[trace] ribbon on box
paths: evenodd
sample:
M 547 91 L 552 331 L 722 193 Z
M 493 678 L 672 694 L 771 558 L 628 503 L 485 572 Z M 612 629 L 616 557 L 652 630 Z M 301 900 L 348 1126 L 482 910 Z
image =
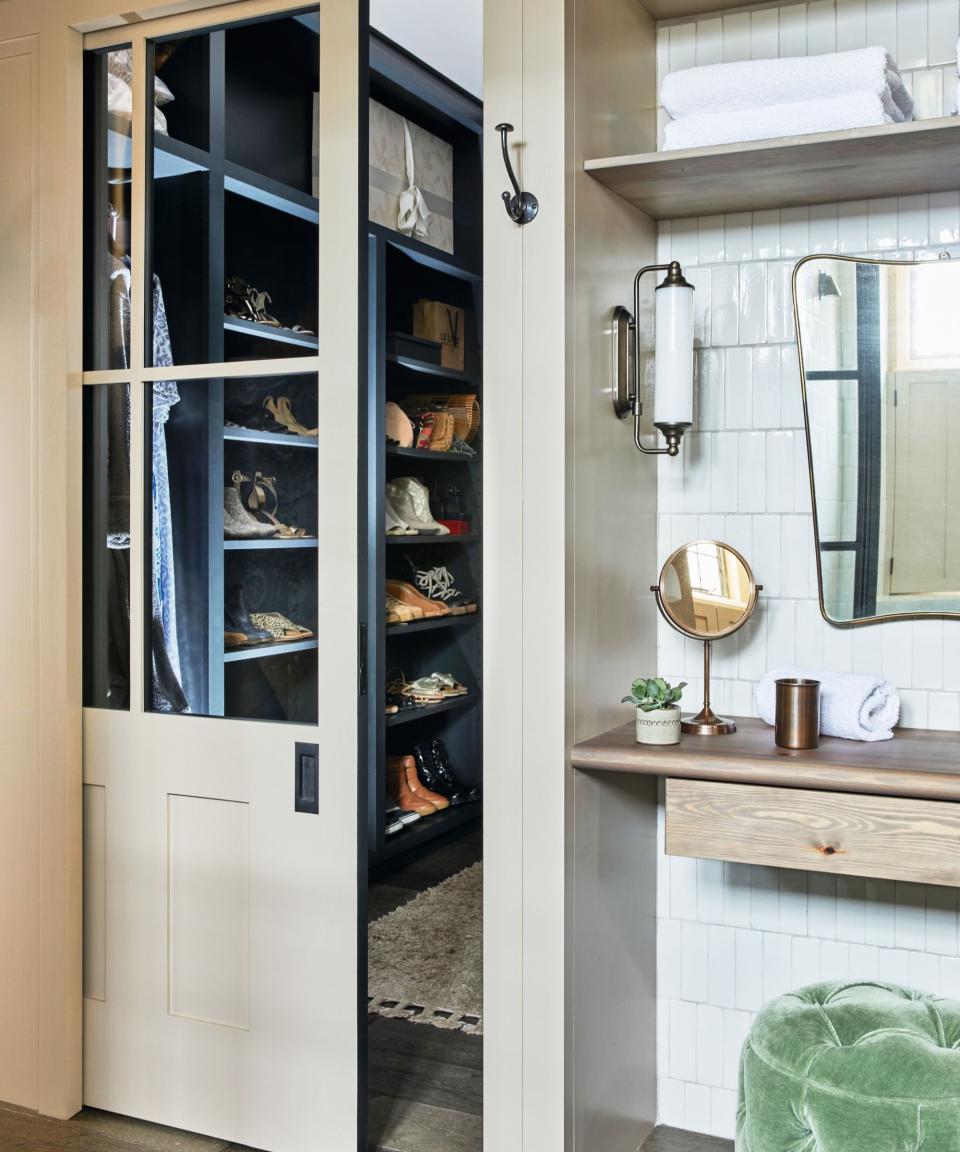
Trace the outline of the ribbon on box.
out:
M 425 239 L 429 233 L 429 222 L 432 214 L 427 206 L 423 193 L 415 184 L 415 167 L 413 145 L 407 121 L 404 117 L 403 123 L 405 142 L 405 157 L 408 188 L 400 194 L 399 203 L 398 230 L 409 236 L 414 236 L 419 239 Z

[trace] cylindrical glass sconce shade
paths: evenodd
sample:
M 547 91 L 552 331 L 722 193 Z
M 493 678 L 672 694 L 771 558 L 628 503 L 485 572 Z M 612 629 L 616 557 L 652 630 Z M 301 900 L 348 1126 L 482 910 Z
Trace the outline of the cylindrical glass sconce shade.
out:
M 677 285 L 666 283 L 655 291 L 655 349 L 654 424 L 692 424 L 693 393 L 694 288 L 686 284 Z

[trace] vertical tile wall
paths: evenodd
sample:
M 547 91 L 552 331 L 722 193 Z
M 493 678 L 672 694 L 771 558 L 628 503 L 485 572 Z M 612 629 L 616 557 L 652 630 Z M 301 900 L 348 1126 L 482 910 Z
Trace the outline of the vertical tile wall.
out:
M 678 460 L 660 459 L 658 541 L 661 562 L 675 546 L 699 536 L 725 539 L 745 553 L 765 587 L 759 611 L 745 630 L 715 647 L 714 705 L 733 714 L 754 714 L 754 686 L 767 667 L 793 662 L 842 670 L 882 673 L 900 689 L 906 726 L 960 730 L 960 625 L 952 621 L 906 622 L 852 630 L 830 628 L 819 615 L 789 278 L 796 258 L 813 251 L 930 257 L 945 248 L 960 257 L 960 192 L 662 222 L 658 258 L 680 260 L 697 290 L 697 419 Z M 659 1107 L 661 1123 L 732 1138 L 739 1050 L 754 1014 L 765 1001 L 782 992 L 823 978 L 878 977 L 960 997 L 957 890 L 663 857 L 658 890 L 658 999 Z M 893 51 L 926 116 L 954 111 L 958 0 L 813 0 L 799 4 L 660 27 L 658 66 L 663 69 L 742 58 L 823 52 L 879 43 Z M 659 671 L 668 678 L 688 680 L 687 702 L 697 701 L 703 650 L 659 623 Z

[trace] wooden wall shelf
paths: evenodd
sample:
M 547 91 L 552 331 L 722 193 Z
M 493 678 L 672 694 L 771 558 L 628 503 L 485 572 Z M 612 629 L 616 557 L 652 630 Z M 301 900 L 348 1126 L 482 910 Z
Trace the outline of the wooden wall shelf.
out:
M 817 750 L 789 751 L 776 748 L 773 728 L 754 718 L 737 718 L 738 732 L 724 737 L 683 736 L 679 745 L 661 747 L 636 744 L 633 721 L 574 746 L 571 757 L 574 768 L 626 772 L 681 778 L 941 800 L 960 800 L 960 734 L 916 729 L 898 730 L 891 741 L 868 743 L 823 737 Z
M 955 190 L 960 184 L 960 117 L 954 116 L 894 125 L 669 152 L 658 152 L 585 161 L 585 171 L 656 220 Z

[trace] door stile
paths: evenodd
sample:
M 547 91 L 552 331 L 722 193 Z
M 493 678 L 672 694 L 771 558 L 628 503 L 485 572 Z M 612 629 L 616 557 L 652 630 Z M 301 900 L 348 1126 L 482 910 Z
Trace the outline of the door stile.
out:
M 130 256 L 131 260 L 130 375 L 129 380 L 131 407 L 130 452 L 130 517 L 129 708 L 131 717 L 146 710 L 145 687 L 147 679 L 145 641 L 145 614 L 147 599 L 146 532 L 150 527 L 146 498 L 146 481 L 147 436 L 144 387 L 141 375 L 144 365 L 144 335 L 148 294 L 146 290 L 146 225 L 147 155 L 145 126 L 147 104 L 146 41 L 140 38 L 132 44 L 133 90 L 133 108 L 131 126 L 131 225 Z M 133 493 L 143 493 L 143 499 L 133 499 Z

